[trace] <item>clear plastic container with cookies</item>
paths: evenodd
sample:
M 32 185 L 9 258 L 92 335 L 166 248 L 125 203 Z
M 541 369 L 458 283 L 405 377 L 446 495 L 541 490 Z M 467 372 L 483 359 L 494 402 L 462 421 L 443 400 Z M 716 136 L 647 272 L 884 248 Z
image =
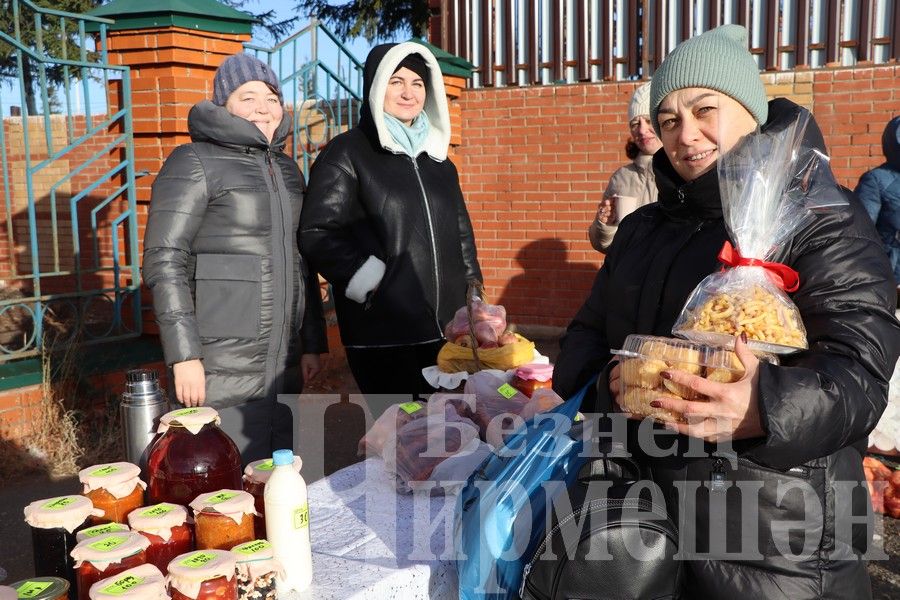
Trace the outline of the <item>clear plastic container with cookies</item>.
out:
M 666 422 L 683 421 L 683 416 L 666 409 L 650 407 L 650 402 L 660 398 L 672 398 L 703 401 L 704 397 L 688 387 L 662 376 L 663 371 L 678 370 L 719 382 L 730 383 L 738 381 L 745 373 L 743 365 L 734 352 L 726 348 L 677 339 L 645 335 L 628 335 L 621 350 L 613 350 L 620 362 L 620 377 L 621 391 L 618 403 L 624 411 L 635 416 L 649 417 Z M 777 364 L 777 359 L 771 354 L 755 351 L 756 356 L 761 360 Z
M 706 344 L 732 347 L 735 335 L 746 334 L 750 349 L 786 355 L 809 347 L 800 312 L 790 295 L 800 290 L 804 275 L 799 269 L 803 264 L 792 260 L 793 238 L 820 213 L 848 203 L 842 193 L 825 193 L 838 187 L 828 165 L 828 158 L 807 141 L 809 113 L 801 110 L 793 121 L 784 126 L 747 136 L 716 161 L 722 207 L 728 238 L 717 256 L 724 268 L 709 275 L 697 285 L 689 297 L 672 330 L 675 336 Z

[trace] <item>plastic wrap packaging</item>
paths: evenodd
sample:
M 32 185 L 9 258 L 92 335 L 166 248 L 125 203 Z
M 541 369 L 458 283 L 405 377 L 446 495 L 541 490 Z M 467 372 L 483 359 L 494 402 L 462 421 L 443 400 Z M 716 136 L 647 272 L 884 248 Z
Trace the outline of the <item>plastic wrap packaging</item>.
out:
M 722 383 L 734 383 L 744 375 L 744 368 L 736 354 L 730 350 L 677 339 L 640 335 L 628 335 L 622 349 L 614 351 L 620 361 L 620 380 L 621 388 L 619 403 L 624 411 L 636 416 L 653 418 L 660 421 L 678 422 L 683 420 L 683 416 L 669 410 L 650 407 L 650 401 L 665 397 L 701 401 L 705 398 L 684 386 L 661 376 L 662 371 L 676 369 Z M 777 359 L 771 354 L 754 352 L 760 360 L 777 364 Z
M 475 408 L 472 419 L 478 427 L 482 439 L 495 448 L 502 447 L 505 437 L 524 424 L 524 419 L 520 416 L 529 403 L 530 399 L 501 378 L 486 372 L 478 372 L 469 377 L 464 388 L 465 395 L 474 397 Z
M 405 425 L 413 420 L 425 417 L 428 412 L 423 402 L 412 401 L 389 406 L 381 416 L 376 419 L 369 431 L 359 440 L 357 456 L 382 455 L 385 443 L 392 437 Z
M 673 328 L 676 336 L 703 343 L 731 347 L 735 336 L 746 332 L 751 349 L 782 354 L 807 348 L 806 332 L 799 312 L 787 294 L 798 289 L 800 276 L 787 265 L 771 261 L 798 230 L 810 221 L 816 211 L 846 204 L 842 194 L 822 194 L 823 189 L 837 187 L 830 170 L 827 157 L 803 142 L 811 115 L 803 110 L 795 121 L 781 130 L 749 135 L 730 151 L 719 158 L 717 165 L 724 219 L 729 235 L 735 246 L 727 241 L 718 258 L 728 268 L 708 276 L 694 289 Z
M 384 445 L 383 456 L 387 470 L 397 476 L 397 492 L 409 493 L 416 488 L 416 482 L 429 481 L 433 471 L 440 463 L 465 449 L 472 449 L 471 441 L 478 439 L 478 428 L 471 420 L 460 416 L 452 406 L 447 405 L 443 414 L 431 414 L 424 418 L 412 420 L 398 430 L 395 436 L 391 436 Z

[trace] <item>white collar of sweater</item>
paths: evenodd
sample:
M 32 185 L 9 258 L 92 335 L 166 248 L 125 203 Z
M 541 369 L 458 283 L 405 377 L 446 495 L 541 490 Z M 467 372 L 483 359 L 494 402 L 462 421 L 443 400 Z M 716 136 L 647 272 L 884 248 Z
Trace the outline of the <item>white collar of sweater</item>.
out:
M 381 146 L 392 153 L 405 154 L 403 147 L 394 140 L 387 128 L 383 115 L 384 98 L 390 78 L 399 63 L 408 55 L 418 53 L 424 57 L 428 66 L 429 75 L 428 90 L 423 111 L 427 113 L 431 127 L 422 148 L 435 161 L 444 161 L 447 157 L 451 135 L 450 126 L 449 109 L 444 84 L 439 65 L 433 55 L 423 45 L 413 42 L 404 42 L 396 45 L 385 54 L 378 66 L 369 91 L 369 107 L 378 135 Z

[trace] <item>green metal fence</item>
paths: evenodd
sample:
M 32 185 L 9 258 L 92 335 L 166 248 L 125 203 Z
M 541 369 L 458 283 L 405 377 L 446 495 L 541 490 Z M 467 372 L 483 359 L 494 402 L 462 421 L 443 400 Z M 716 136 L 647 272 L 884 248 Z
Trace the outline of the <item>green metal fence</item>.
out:
M 292 156 L 307 175 L 310 166 L 319 152 L 329 140 L 357 124 L 362 94 L 363 66 L 329 29 L 314 18 L 305 28 L 270 49 L 245 43 L 245 49 L 271 66 L 281 80 L 286 104 L 293 114 Z
M 137 336 L 141 332 L 138 253 L 129 69 L 108 63 L 106 27 L 112 21 L 42 8 L 27 0 L 7 0 L 9 28 L 0 31 L 0 85 L 18 91 L 19 106 L 0 106 L 0 160 L 3 180 L 4 224 L 0 233 L 0 362 L 40 354 L 47 346 L 66 348 L 75 343 L 89 344 Z

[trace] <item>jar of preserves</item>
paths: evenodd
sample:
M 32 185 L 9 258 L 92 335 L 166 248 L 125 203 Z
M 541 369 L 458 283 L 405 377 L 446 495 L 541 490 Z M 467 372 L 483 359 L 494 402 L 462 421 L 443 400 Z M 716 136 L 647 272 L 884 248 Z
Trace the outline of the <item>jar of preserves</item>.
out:
M 238 490 L 221 490 L 212 493 L 200 494 L 190 505 L 194 512 L 196 543 L 197 549 L 210 549 L 229 550 L 236 545 L 254 540 L 254 517 L 257 513 L 254 507 L 254 498 L 249 492 Z
M 135 509 L 144 505 L 144 489 L 148 486 L 139 479 L 141 469 L 136 465 L 125 462 L 118 462 L 87 467 L 79 472 L 79 479 L 83 486 L 83 494 L 90 498 L 95 507 L 104 511 L 103 515 L 91 518 L 93 523 L 115 522 L 126 523 L 128 513 Z
M 148 462 L 148 501 L 153 504 L 163 502 L 186 506 L 200 494 L 223 489 L 239 489 L 241 485 L 241 459 L 237 446 L 218 426 L 220 419 L 217 411 L 209 407 L 194 407 L 172 411 L 162 416 L 158 432 L 162 434 L 150 448 Z
M 129 569 L 146 563 L 145 549 L 150 545 L 146 538 L 133 531 L 122 533 L 116 533 L 83 540 L 72 551 L 77 573 L 78 600 L 89 600 L 89 591 L 91 586 L 102 579 L 118 574 Z
M 238 600 L 277 600 L 276 579 L 284 579 L 284 573 L 281 563 L 274 556 L 274 550 L 271 544 L 264 539 L 258 539 L 237 546 L 231 549 L 236 559 Z
M 193 527 L 188 523 L 188 513 L 185 507 L 178 505 L 166 503 L 162 503 L 133 511 L 128 517 L 129 523 L 135 531 L 146 537 L 150 544 L 146 551 L 148 563 L 156 566 L 163 574 L 167 574 L 169 562 L 177 556 L 192 551 L 194 547 Z
M 127 532 L 130 531 L 129 526 L 115 522 L 109 522 L 82 529 L 75 533 L 76 543 L 84 540 L 85 539 L 98 537 L 106 534 Z
M 11 584 L 11 588 L 15 589 L 17 598 L 26 598 L 30 600 L 66 600 L 74 589 L 68 580 L 58 577 L 35 577 L 19 581 Z
M 94 600 L 168 600 L 165 578 L 158 568 L 150 564 L 144 564 L 127 570 L 94 583 L 89 590 L 89 599 Z
M 31 529 L 34 566 L 34 572 L 39 577 L 47 576 L 64 578 L 72 584 L 73 594 L 75 581 L 74 562 L 70 554 L 77 544 L 74 532 L 84 526 L 89 517 L 101 514 L 100 510 L 93 507 L 91 500 L 84 496 L 72 495 L 39 500 L 31 503 L 24 509 L 25 519 Z
M 237 600 L 236 560 L 233 554 L 228 551 L 210 549 L 192 552 L 175 558 L 169 565 L 169 592 L 172 600 Z
M 243 482 L 243 489 L 254 497 L 254 505 L 259 516 L 255 517 L 254 524 L 256 537 L 262 539 L 266 537 L 265 520 L 265 511 L 263 494 L 265 485 L 273 470 L 274 466 L 272 458 L 256 460 L 248 464 L 244 471 Z M 294 454 L 294 468 L 299 472 L 302 466 L 302 459 Z
M 547 364 L 532 363 L 520 366 L 516 368 L 514 378 L 511 385 L 525 395 L 530 398 L 536 389 L 552 387 L 553 365 Z

